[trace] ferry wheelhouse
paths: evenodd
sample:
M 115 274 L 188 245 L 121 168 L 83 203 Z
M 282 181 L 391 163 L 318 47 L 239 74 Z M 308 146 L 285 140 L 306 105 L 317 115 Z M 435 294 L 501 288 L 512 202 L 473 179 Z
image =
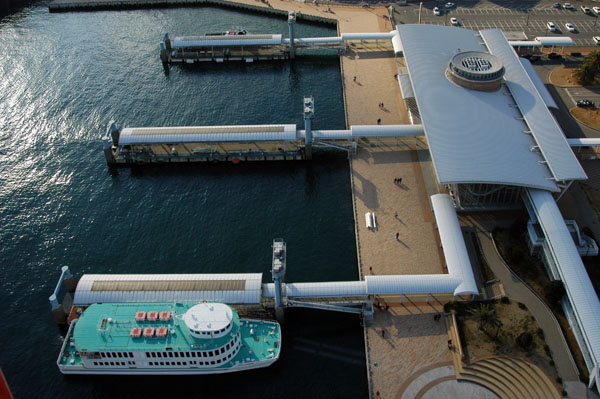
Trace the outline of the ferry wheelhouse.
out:
M 211 374 L 232 372 L 269 366 L 279 358 L 281 347 L 281 329 L 276 321 L 240 318 L 236 311 L 224 303 L 110 303 L 94 304 L 85 309 L 79 318 L 71 323 L 57 361 L 60 371 L 65 374 Z

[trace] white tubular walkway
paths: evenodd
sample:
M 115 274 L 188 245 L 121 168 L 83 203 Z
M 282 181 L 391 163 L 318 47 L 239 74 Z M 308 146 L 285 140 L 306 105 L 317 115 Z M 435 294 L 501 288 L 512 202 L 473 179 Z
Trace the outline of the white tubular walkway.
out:
M 600 146 L 600 138 L 568 138 L 567 140 L 568 144 L 572 147 L 579 147 L 596 146 Z
M 392 137 L 415 136 L 420 136 L 424 135 L 424 130 L 422 125 L 408 125 L 355 125 L 351 126 L 352 137 L 356 138 L 363 137 Z
M 364 282 L 297 283 L 286 284 L 286 295 L 290 298 L 347 297 L 364 297 L 368 295 L 384 295 L 451 294 L 455 295 L 470 294 L 477 295 L 478 291 L 470 262 L 452 199 L 447 194 L 436 194 L 431 197 L 432 204 L 447 264 L 449 274 L 425 275 L 388 275 L 366 276 Z M 274 297 L 275 291 L 273 284 L 263 284 L 263 297 Z
M 341 36 L 336 37 L 320 37 L 302 38 L 298 38 L 294 39 L 294 44 L 302 45 L 303 44 L 307 45 L 310 44 L 338 44 L 343 41 Z M 284 44 L 290 44 L 290 40 L 291 39 L 287 38 L 282 40 Z
M 478 292 L 469 258 L 455 210 L 452 200 L 447 194 L 436 194 L 431 197 L 431 202 L 439 233 L 449 275 L 458 279 L 460 283 L 454 291 L 454 295 L 469 294 L 467 293 L 476 294 Z
M 391 40 L 397 32 L 396 30 L 385 33 L 379 33 L 381 32 L 373 33 L 342 33 L 341 37 L 343 41 L 352 40 Z
M 551 193 L 543 190 L 527 189 L 526 194 L 531 204 L 546 238 L 546 242 L 554 260 L 560 277 L 563 282 L 584 340 L 584 344 L 590 355 L 593 364 L 588 366 L 590 370 L 590 385 L 595 384 L 600 389 L 599 372 L 600 346 L 600 303 L 577 249 L 561 214 Z

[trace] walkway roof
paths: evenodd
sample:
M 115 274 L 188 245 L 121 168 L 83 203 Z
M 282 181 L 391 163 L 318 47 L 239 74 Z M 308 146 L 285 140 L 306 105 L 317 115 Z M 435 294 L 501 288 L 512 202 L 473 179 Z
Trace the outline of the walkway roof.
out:
M 262 273 L 245 273 L 241 274 L 171 274 L 109 275 L 87 274 L 82 276 L 77 285 L 74 297 L 74 305 L 78 306 L 106 302 L 158 302 L 191 301 L 200 302 L 204 300 L 234 304 L 259 304 L 261 301 Z
M 558 191 L 556 181 L 568 176 L 572 178 L 585 178 L 585 174 L 572 167 L 571 159 L 564 160 L 565 168 L 572 172 L 565 173 L 557 165 L 557 180 L 545 162 L 561 163 L 564 158 L 574 157 L 567 145 L 567 155 L 557 154 L 553 151 L 546 151 L 545 155 L 558 157 L 548 160 L 538 151 L 532 151 L 538 145 L 531 134 L 524 134 L 530 130 L 511 95 L 505 86 L 496 91 L 486 92 L 466 89 L 451 82 L 445 74 L 448 63 L 456 53 L 466 51 L 488 51 L 478 34 L 472 31 L 453 27 L 422 25 L 397 25 L 409 74 L 438 180 L 441 184 L 462 183 L 483 183 L 522 186 Z M 519 64 L 521 70 L 510 74 L 522 78 L 520 74 L 524 75 L 534 92 L 530 97 L 532 104 L 521 104 L 526 110 L 530 107 L 546 106 L 511 48 L 502 35 L 503 42 L 512 52 L 514 60 Z M 556 123 L 549 112 L 535 117 L 550 118 L 549 126 Z M 506 64 L 504 53 L 495 55 Z M 558 129 L 549 134 L 560 134 L 563 141 L 562 132 Z
M 175 37 L 171 43 L 172 48 L 203 47 L 208 47 L 213 46 L 217 47 L 230 46 L 246 46 L 269 45 L 277 45 L 282 43 L 282 34 L 263 34 L 261 35 L 226 35 L 204 36 Z
M 296 141 L 296 125 L 290 124 L 285 125 L 251 125 L 229 126 L 202 126 L 180 127 L 156 127 L 124 128 L 121 130 L 119 138 L 119 145 L 136 144 L 158 144 L 181 143 L 223 142 L 254 141 Z
M 527 190 L 527 194 L 533 207 L 539 223 L 543 230 L 547 243 L 555 261 L 557 269 L 563 282 L 568 296 L 571 302 L 575 315 L 584 337 L 595 367 L 600 363 L 600 302 L 576 247 L 553 196 L 548 192 L 540 190 Z

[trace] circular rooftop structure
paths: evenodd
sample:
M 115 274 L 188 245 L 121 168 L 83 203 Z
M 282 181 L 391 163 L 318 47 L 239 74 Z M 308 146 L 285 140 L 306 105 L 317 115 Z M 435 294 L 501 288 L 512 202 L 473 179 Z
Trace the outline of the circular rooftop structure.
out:
M 499 59 L 493 55 L 485 52 L 467 51 L 469 52 L 461 52 L 455 55 L 448 64 L 447 75 L 450 80 L 459 85 L 471 89 L 485 91 L 492 91 L 499 88 L 505 71 L 504 67 Z
M 221 303 L 202 303 L 189 308 L 183 317 L 183 320 L 190 331 L 197 334 L 221 333 L 228 329 L 233 319 L 233 310 L 228 306 Z

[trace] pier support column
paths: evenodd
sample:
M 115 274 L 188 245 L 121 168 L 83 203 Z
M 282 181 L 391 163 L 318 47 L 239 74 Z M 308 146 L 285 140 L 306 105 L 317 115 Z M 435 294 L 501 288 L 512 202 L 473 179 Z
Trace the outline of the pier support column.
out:
M 312 160 L 312 131 L 311 122 L 314 115 L 314 101 L 312 96 L 310 97 L 304 97 L 304 111 L 305 133 L 305 160 Z
M 280 323 L 284 323 L 284 310 L 287 299 L 285 293 L 285 287 L 286 257 L 286 243 L 281 239 L 274 239 L 272 246 L 273 250 L 272 265 L 272 276 L 275 287 L 275 314 L 277 319 Z
M 295 57 L 295 53 L 294 32 L 294 24 L 296 20 L 296 16 L 295 11 L 288 11 L 288 18 L 289 34 L 290 46 L 289 51 L 289 55 L 290 59 L 294 59 Z

